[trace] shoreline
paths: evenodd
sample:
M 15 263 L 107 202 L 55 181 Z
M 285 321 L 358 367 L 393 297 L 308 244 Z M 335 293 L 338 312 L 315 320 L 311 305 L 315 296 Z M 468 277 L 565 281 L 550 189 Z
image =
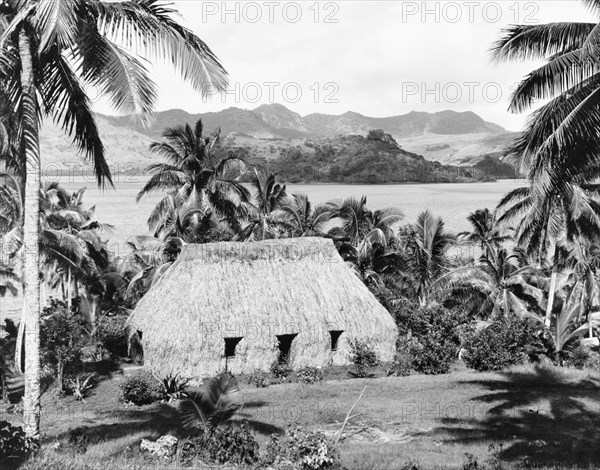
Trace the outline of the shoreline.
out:
M 425 185 L 434 185 L 447 184 L 451 185 L 460 184 L 476 184 L 497 183 L 505 181 L 521 182 L 526 183 L 526 178 L 495 178 L 490 180 L 480 181 L 441 181 L 437 182 L 417 181 L 389 182 L 379 182 L 375 183 L 369 182 L 318 182 L 304 181 L 294 182 L 284 181 L 283 184 L 290 185 L 300 185 L 331 186 L 339 185 L 348 186 L 391 186 L 400 185 L 404 186 Z M 86 184 L 92 186 L 97 186 L 97 181 L 88 175 L 47 175 L 40 178 L 45 182 L 58 182 L 59 184 L 80 183 Z M 114 183 L 127 183 L 144 185 L 144 182 L 139 180 L 133 181 L 131 179 L 150 178 L 150 174 L 115 173 L 111 175 Z M 242 182 L 243 185 L 248 182 Z

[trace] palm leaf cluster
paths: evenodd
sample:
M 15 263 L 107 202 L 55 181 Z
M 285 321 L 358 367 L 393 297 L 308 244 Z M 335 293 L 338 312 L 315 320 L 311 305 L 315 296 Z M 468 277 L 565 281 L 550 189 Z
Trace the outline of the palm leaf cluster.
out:
M 43 0 L 37 1 L 7 0 L 2 2 L 0 13 L 0 80 L 3 96 L 17 112 L 19 123 L 17 134 L 33 139 L 38 113 L 52 118 L 72 137 L 75 145 L 93 165 L 99 182 L 111 181 L 110 172 L 87 90 L 94 88 L 107 97 L 117 112 L 140 115 L 144 120 L 149 120 L 157 97 L 156 86 L 149 77 L 148 67 L 139 57 L 155 61 L 163 60 L 173 66 L 196 90 L 205 93 L 212 87 L 222 91 L 227 85 L 226 73 L 216 57 L 205 43 L 173 19 L 176 11 L 160 0 L 136 0 L 121 2 L 106 2 L 98 0 Z M 20 76 L 21 66 L 19 43 L 20 32 L 25 32 L 32 57 L 32 81 L 40 103 L 27 103 Z M 39 159 L 39 147 L 35 153 Z

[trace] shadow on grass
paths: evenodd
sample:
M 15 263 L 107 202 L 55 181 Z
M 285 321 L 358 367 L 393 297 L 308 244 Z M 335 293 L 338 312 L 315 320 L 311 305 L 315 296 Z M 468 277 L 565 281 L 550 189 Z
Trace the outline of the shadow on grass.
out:
M 102 424 L 81 426 L 71 429 L 56 436 L 55 440 L 68 439 L 73 434 L 83 435 L 90 444 L 114 440 L 136 434 L 142 434 L 140 438 L 147 438 L 168 433 L 180 433 L 180 422 L 177 411 L 168 405 L 160 404 L 150 408 L 123 410 L 100 413 L 98 418 L 104 422 Z
M 91 445 L 113 441 L 131 436 L 136 436 L 136 441 L 143 439 L 153 439 L 166 434 L 172 434 L 180 437 L 187 434 L 182 427 L 180 417 L 176 407 L 161 403 L 146 407 L 139 408 L 135 407 L 126 410 L 106 411 L 99 413 L 97 417 L 101 424 L 84 425 L 76 427 L 57 435 L 53 439 L 69 441 L 74 436 L 83 436 L 86 442 Z M 278 434 L 283 434 L 284 430 L 269 423 L 254 419 L 247 418 L 243 411 L 236 415 L 236 419 L 230 420 L 234 424 L 247 423 L 251 430 L 257 433 L 265 435 Z M 262 407 L 264 402 L 254 402 L 247 405 L 251 407 Z
M 503 443 L 503 447 L 498 456 L 503 460 L 513 461 L 526 460 L 534 464 L 591 465 L 597 469 L 600 464 L 600 380 L 593 378 L 569 378 L 569 372 L 561 373 L 551 368 L 538 366 L 532 369 L 499 373 L 500 378 L 487 380 L 467 381 L 462 383 L 477 385 L 490 391 L 473 399 L 483 404 L 480 410 L 467 418 L 455 417 L 442 417 L 443 427 L 436 428 L 434 432 L 442 432 L 451 436 L 447 441 L 454 444 L 465 444 L 484 441 Z

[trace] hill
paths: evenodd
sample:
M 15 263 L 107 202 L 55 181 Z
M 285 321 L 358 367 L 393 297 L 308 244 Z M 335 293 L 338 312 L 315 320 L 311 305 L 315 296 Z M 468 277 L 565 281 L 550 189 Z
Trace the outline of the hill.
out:
M 499 161 L 508 145 L 517 134 L 508 132 L 495 124 L 486 122 L 474 113 L 458 113 L 451 111 L 432 113 L 415 112 L 387 118 L 372 118 L 351 111 L 339 116 L 320 114 L 312 114 L 303 117 L 282 105 L 272 104 L 249 110 L 232 107 L 219 112 L 191 114 L 181 110 L 171 110 L 157 113 L 155 123 L 146 129 L 129 117 L 97 116 L 98 124 L 106 149 L 107 159 L 114 173 L 129 174 L 143 174 L 148 165 L 156 160 L 148 150 L 150 143 L 159 139 L 165 128 L 202 119 L 208 132 L 221 127 L 225 146 L 240 151 L 254 162 L 268 162 L 273 168 L 284 169 L 292 178 L 311 181 L 305 171 L 297 169 L 304 165 L 316 163 L 320 170 L 313 172 L 317 181 L 323 181 L 324 173 L 329 174 L 329 165 L 335 164 L 345 169 L 354 167 L 355 177 L 345 173 L 340 181 L 368 182 L 359 178 L 368 176 L 368 171 L 348 164 L 358 158 L 355 154 L 356 145 L 369 155 L 380 155 L 380 149 L 373 149 L 373 143 L 365 139 L 359 144 L 358 136 L 366 136 L 370 130 L 381 129 L 394 138 L 401 148 L 399 155 L 406 157 L 409 153 L 419 158 L 422 166 L 426 160 L 435 165 L 449 165 L 453 167 L 472 167 L 486 159 L 486 163 L 478 170 L 489 171 L 488 177 L 503 177 L 512 171 Z M 45 174 L 82 173 L 86 167 L 60 129 L 48 121 L 42 130 L 41 139 Z M 427 176 L 416 177 L 412 169 L 406 169 L 406 177 L 401 178 L 396 170 L 391 171 L 395 177 L 369 176 L 369 180 L 386 181 L 430 181 L 439 177 Z M 405 164 L 410 166 L 417 160 L 411 156 L 410 160 L 396 159 L 394 165 Z M 330 155 L 329 148 L 333 149 L 335 163 L 322 155 Z M 373 161 L 359 159 L 373 170 Z M 85 170 L 92 182 L 91 170 Z
M 518 133 L 508 132 L 499 125 L 485 121 L 474 112 L 457 112 L 448 110 L 435 113 L 417 112 L 388 117 L 370 117 L 350 111 L 340 115 L 310 114 L 303 117 L 280 104 L 269 104 L 260 106 L 253 110 L 231 107 L 218 112 L 191 114 L 182 110 L 171 110 L 157 113 L 155 123 L 146 130 L 127 117 L 105 117 L 112 125 L 123 126 L 157 140 L 165 128 L 202 119 L 207 129 L 221 128 L 223 135 L 241 134 L 258 139 L 307 139 L 353 135 L 366 135 L 371 129 L 380 129 L 390 134 L 408 151 L 422 155 L 428 160 L 457 165 L 473 165 L 488 155 L 501 155 L 506 147 L 517 137 Z
M 485 181 L 496 178 L 484 166 L 480 169 L 447 165 L 429 161 L 419 155 L 403 150 L 390 135 L 382 132 L 371 132 L 368 137 L 357 135 L 288 140 L 284 139 L 258 139 L 244 135 L 229 136 L 225 144 L 237 154 L 244 156 L 247 161 L 269 168 L 289 183 L 311 182 L 336 183 L 367 183 L 371 184 L 390 183 L 428 183 Z

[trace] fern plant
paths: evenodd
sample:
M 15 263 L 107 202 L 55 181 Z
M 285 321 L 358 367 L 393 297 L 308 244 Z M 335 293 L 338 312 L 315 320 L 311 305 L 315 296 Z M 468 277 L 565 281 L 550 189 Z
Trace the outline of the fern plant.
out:
M 237 402 L 237 398 L 239 394 L 239 387 L 237 379 L 227 372 L 209 380 L 204 390 L 189 391 L 185 393 L 185 397 L 180 406 L 180 417 L 184 428 L 191 428 L 200 429 L 206 436 L 210 437 L 219 426 L 231 419 L 234 414 L 242 407 Z

